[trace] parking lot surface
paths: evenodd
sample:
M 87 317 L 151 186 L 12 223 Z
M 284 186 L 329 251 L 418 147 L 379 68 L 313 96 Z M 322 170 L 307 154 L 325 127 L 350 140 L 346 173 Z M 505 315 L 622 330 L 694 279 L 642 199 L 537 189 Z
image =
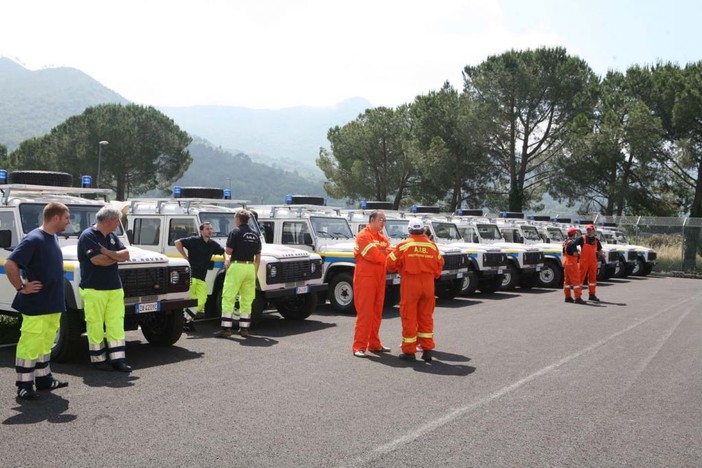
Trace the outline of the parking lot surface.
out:
M 216 321 L 199 322 L 196 332 L 186 334 L 171 348 L 149 346 L 139 332 L 128 332 L 127 360 L 136 369 L 130 375 L 92 370 L 86 352 L 77 362 L 52 364 L 53 373 L 71 386 L 43 396 L 41 402 L 15 402 L 14 348 L 0 350 L 0 443 L 3 466 L 236 466 L 455 467 L 478 466 L 702 466 L 702 283 L 697 280 L 650 277 L 615 280 L 599 285 L 600 304 L 564 304 L 561 290 L 520 290 L 438 302 L 435 317 L 436 354 L 433 363 L 399 361 L 400 323 L 397 307 L 386 309 L 380 335 L 393 352 L 357 359 L 351 352 L 354 318 L 322 307 L 306 321 L 293 322 L 270 313 L 248 338 L 217 339 L 211 336 L 219 327 Z

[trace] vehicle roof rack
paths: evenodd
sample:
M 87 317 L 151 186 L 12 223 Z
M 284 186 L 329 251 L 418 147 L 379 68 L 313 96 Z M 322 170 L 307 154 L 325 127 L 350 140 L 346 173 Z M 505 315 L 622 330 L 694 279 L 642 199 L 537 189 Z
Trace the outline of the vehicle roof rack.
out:
M 0 184 L 0 190 L 2 193 L 2 204 L 7 205 L 12 192 L 19 192 L 34 193 L 44 195 L 53 195 L 57 194 L 74 195 L 102 195 L 105 202 L 109 203 L 108 195 L 112 193 L 111 189 L 88 188 L 76 187 L 54 186 L 49 186 L 25 184 Z
M 155 214 L 160 214 L 163 206 L 168 203 L 177 203 L 178 205 L 183 207 L 183 212 L 187 213 L 193 205 L 219 205 L 223 206 L 228 205 L 246 206 L 249 200 L 234 200 L 222 199 L 200 198 L 167 198 L 141 198 L 131 199 L 129 211 L 133 213 L 136 203 L 155 203 L 156 205 Z

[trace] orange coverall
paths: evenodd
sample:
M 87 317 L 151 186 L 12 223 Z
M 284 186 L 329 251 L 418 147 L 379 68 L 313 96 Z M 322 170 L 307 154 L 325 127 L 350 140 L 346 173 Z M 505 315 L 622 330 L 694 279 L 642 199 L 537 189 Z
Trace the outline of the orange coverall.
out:
M 598 253 L 601 249 L 600 243 L 596 238 L 592 238 L 593 242 L 588 244 L 587 239 L 587 235 L 582 235 L 582 244 L 578 243 L 582 248 L 580 258 L 580 283 L 584 284 L 586 275 L 588 278 L 588 289 L 590 297 L 596 295 L 598 257 Z
M 381 232 L 374 231 L 369 227 L 365 227 L 356 237 L 354 248 L 354 255 L 356 263 L 353 280 L 354 304 L 357 311 L 353 347 L 353 351 L 379 350 L 383 346 L 380 339 L 379 334 L 383 310 L 386 282 L 386 257 L 391 244 L 387 237 Z
M 434 279 L 440 277 L 444 261 L 436 244 L 424 234 L 411 234 L 410 237 L 400 242 L 390 254 L 387 259 L 387 269 L 392 272 L 398 271 L 401 277 L 400 290 L 400 312 L 402 324 L 402 352 L 406 354 L 415 354 L 418 344 L 425 350 L 431 350 L 435 348 L 433 336 L 433 313 L 435 305 Z
M 575 239 L 568 239 L 563 243 L 564 287 L 565 298 L 571 297 L 571 290 L 574 290 L 574 295 L 576 299 L 582 297 L 582 283 L 579 266 L 579 260 L 578 256 L 567 252 L 569 245 L 573 243 Z

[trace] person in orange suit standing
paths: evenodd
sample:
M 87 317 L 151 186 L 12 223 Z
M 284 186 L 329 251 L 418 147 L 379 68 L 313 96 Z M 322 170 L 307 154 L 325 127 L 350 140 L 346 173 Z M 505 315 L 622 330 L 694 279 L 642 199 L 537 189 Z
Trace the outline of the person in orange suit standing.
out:
M 600 303 L 600 299 L 596 296 L 597 276 L 598 259 L 602 255 L 602 246 L 596 236 L 595 226 L 591 224 L 586 226 L 586 234 L 577 239 L 571 244 L 573 248 L 581 247 L 579 269 L 580 267 L 580 284 L 584 284 L 586 275 L 588 279 L 588 289 L 589 295 L 588 300 Z
M 398 271 L 401 277 L 400 288 L 400 312 L 402 324 L 402 352 L 398 358 L 408 361 L 415 361 L 418 343 L 422 349 L 422 359 L 427 362 L 432 361 L 432 351 L 435 347 L 434 339 L 433 314 L 435 306 L 435 295 L 434 280 L 440 277 L 444 262 L 437 245 L 426 236 L 422 221 L 416 218 L 409 221 L 408 228 L 410 237 L 400 242 L 390 254 L 387 259 L 387 269 L 391 272 Z
M 382 319 L 386 282 L 386 258 L 391 246 L 389 239 L 383 234 L 386 216 L 382 210 L 372 212 L 369 216 L 369 223 L 356 237 L 354 248 L 354 255 L 356 263 L 353 280 L 354 304 L 357 312 L 353 345 L 353 354 L 357 357 L 366 357 L 366 351 L 377 352 L 389 352 L 390 348 L 383 346 L 379 336 L 379 331 Z
M 585 303 L 582 299 L 582 281 L 580 276 L 579 261 L 580 252 L 575 245 L 575 236 L 579 231 L 575 228 L 571 227 L 567 231 L 568 236 L 563 245 L 564 284 L 565 302 L 570 303 L 584 304 Z M 574 293 L 575 298 L 574 300 L 571 293 Z

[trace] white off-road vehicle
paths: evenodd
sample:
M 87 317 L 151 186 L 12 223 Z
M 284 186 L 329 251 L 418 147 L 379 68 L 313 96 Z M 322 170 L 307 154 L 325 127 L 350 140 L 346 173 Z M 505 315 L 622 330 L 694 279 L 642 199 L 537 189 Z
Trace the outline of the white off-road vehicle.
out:
M 206 221 L 213 225 L 213 240 L 225 247 L 229 232 L 234 226 L 236 210 L 246 205 L 246 201 L 223 199 L 223 189 L 204 187 L 181 187 L 173 193 L 180 193 L 181 198 L 151 199 L 131 199 L 123 209 L 129 238 L 132 244 L 144 249 L 162 253 L 173 258 L 182 258 L 175 246 L 175 240 L 199 234 L 199 226 Z M 327 289 L 322 282 L 322 260 L 320 256 L 301 249 L 269 243 L 265 235 L 261 235 L 262 249 L 258 273 L 256 294 L 252 307 L 252 325 L 258 324 L 265 309 L 275 308 L 285 319 L 301 320 L 310 316 L 316 309 L 318 293 Z M 221 298 L 225 272 L 223 255 L 214 255 L 206 277 L 208 299 L 206 305 L 206 316 L 219 317 L 221 313 Z M 257 221 L 252 217 L 249 222 L 252 229 L 261 234 Z M 205 195 L 214 198 L 202 198 L 197 195 Z
M 617 230 L 617 223 L 604 223 L 600 229 L 603 237 L 607 243 L 629 248 L 635 250 L 637 254 L 636 263 L 630 273 L 635 276 L 646 276 L 650 274 L 656 264 L 657 256 L 657 252 L 653 249 L 643 246 L 630 244 L 624 232 Z
M 80 269 L 77 254 L 77 242 L 82 231 L 95 223 L 97 211 L 108 202 L 107 197 L 111 190 L 103 189 L 69 187 L 72 179 L 71 174 L 40 171 L 18 171 L 10 174 L 10 183 L 0 183 L 0 265 L 4 263 L 10 252 L 26 234 L 43 224 L 43 207 L 50 202 L 60 202 L 69 207 L 71 221 L 66 230 L 57 235 L 63 254 L 67 312 L 61 315 L 60 327 L 52 351 L 52 361 L 66 361 L 75 356 L 85 345 L 80 338 L 85 329 L 83 302 L 79 293 Z M 158 345 L 171 345 L 180 338 L 183 328 L 183 309 L 195 305 L 196 301 L 189 298 L 190 270 L 188 262 L 183 259 L 169 259 L 162 254 L 131 247 L 120 225 L 116 232 L 130 252 L 130 259 L 119 264 L 119 272 L 124 290 L 125 310 L 125 330 L 141 329 L 144 336 L 150 343 Z M 17 292 L 5 278 L 0 283 L 0 313 L 18 316 L 19 312 L 10 307 Z

